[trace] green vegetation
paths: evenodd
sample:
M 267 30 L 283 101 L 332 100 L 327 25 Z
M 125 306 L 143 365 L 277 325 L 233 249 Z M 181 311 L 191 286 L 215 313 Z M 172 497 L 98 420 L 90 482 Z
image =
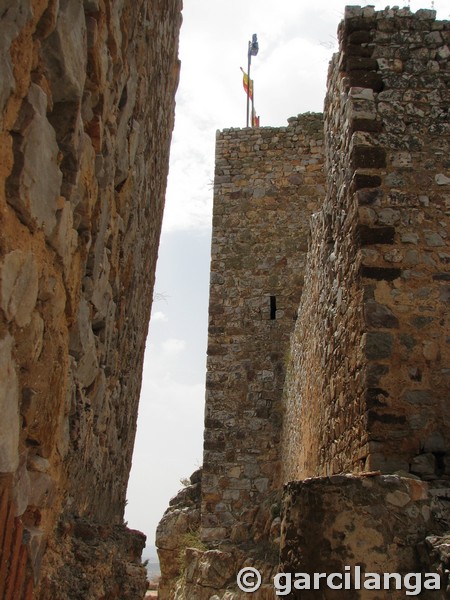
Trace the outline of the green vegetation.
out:
M 180 578 L 183 577 L 187 565 L 186 562 L 186 556 L 185 552 L 187 548 L 193 548 L 203 552 L 208 550 L 204 543 L 200 540 L 200 532 L 197 528 L 197 530 L 189 530 L 181 537 L 180 542 L 180 547 L 178 559 L 178 562 L 180 570 Z

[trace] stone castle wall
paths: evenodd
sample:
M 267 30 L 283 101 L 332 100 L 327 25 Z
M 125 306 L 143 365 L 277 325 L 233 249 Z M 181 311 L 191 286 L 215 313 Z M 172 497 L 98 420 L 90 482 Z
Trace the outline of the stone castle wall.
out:
M 286 128 L 227 130 L 218 134 L 213 227 L 204 455 L 200 508 L 193 485 L 175 499 L 159 526 L 160 543 L 184 557 L 184 571 L 165 578 L 163 599 L 237 600 L 245 596 L 236 587 L 236 574 L 243 565 L 259 568 L 264 584 L 254 597 L 263 600 L 275 597 L 271 578 L 277 570 L 292 572 L 343 572 L 346 565 L 374 572 L 444 572 L 448 567 L 449 495 L 448 320 L 450 168 L 449 157 L 449 22 L 436 22 L 434 11 L 348 7 L 339 30 L 340 50 L 331 61 L 324 115 L 325 175 L 323 179 L 321 125 L 315 116 L 314 143 L 307 126 L 313 116 L 300 116 Z M 199 521 L 203 548 L 176 548 L 173 533 Z M 322 591 L 293 592 L 287 597 L 316 598 Z M 372 592 L 351 590 L 345 598 L 372 598 Z M 443 575 L 438 597 L 446 597 L 447 576 Z M 404 597 L 404 590 L 390 592 L 393 598 Z M 311 157 L 311 144 L 321 150 Z
M 324 193 L 322 115 L 310 114 L 293 120 L 285 128 L 232 129 L 217 133 L 216 164 L 212 245 L 204 454 L 202 489 L 202 538 L 210 544 L 230 540 L 237 544 L 248 540 L 257 520 L 256 507 L 280 486 L 280 466 L 281 400 L 289 339 L 296 317 L 303 281 L 310 213 L 317 208 Z
M 291 372 L 288 378 L 285 427 L 285 480 L 359 470 L 410 471 L 427 479 L 449 474 L 450 439 L 448 398 L 450 350 L 448 344 L 450 163 L 449 159 L 448 22 L 436 22 L 434 11 L 422 10 L 413 15 L 407 9 L 379 11 L 349 7 L 339 30 L 341 50 L 331 65 L 325 111 L 327 159 L 327 198 L 320 212 L 315 215 L 303 298 L 293 343 Z
M 130 578 L 133 568 L 138 587 L 146 586 L 139 566 L 143 535 L 129 532 L 122 525 L 126 489 L 134 440 L 143 355 L 153 290 L 155 265 L 162 216 L 179 65 L 177 55 L 181 5 L 180 0 L 60 0 L 18 0 L 10 3 L 0 16 L 0 358 L 0 486 L 17 531 L 23 526 L 19 547 L 5 537 L 0 562 L 13 578 L 15 548 L 26 547 L 37 598 L 101 598 L 113 591 L 122 598 L 137 597 Z

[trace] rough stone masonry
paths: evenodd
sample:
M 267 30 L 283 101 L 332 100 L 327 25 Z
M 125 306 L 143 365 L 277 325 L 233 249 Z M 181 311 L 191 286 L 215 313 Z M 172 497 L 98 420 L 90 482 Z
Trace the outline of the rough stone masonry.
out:
M 450 98 L 449 91 L 450 23 L 437 21 L 433 10 L 384 9 L 348 7 L 338 31 L 340 47 L 330 65 L 324 115 L 301 115 L 282 128 L 225 130 L 217 136 L 212 248 L 203 471 L 199 492 L 198 478 L 171 503 L 159 526 L 157 536 L 163 572 L 161 599 L 234 600 L 249 597 L 237 589 L 236 576 L 242 566 L 258 567 L 263 576 L 263 586 L 252 595 L 259 600 L 275 598 L 271 579 L 276 571 L 331 572 L 357 565 L 366 571 L 437 572 L 442 575 L 440 592 L 424 591 L 421 598 L 446 598 L 450 564 L 447 539 L 450 530 L 449 323 Z M 385 598 L 367 590 L 294 592 L 288 598 Z M 179 569 L 166 569 L 167 560 L 180 556 Z M 405 598 L 405 590 L 390 590 L 390 598 Z
M 286 390 L 285 480 L 356 470 L 407 471 L 426 479 L 449 474 L 450 437 L 448 396 L 450 371 L 449 322 L 449 117 L 448 22 L 436 22 L 432 11 L 419 11 L 413 16 L 405 9 L 371 13 L 348 9 L 346 19 L 339 28 L 341 50 L 332 63 L 324 116 L 327 153 L 327 197 L 312 222 L 312 242 L 298 322 L 292 344 L 292 366 Z
M 126 489 L 134 440 L 144 347 L 152 298 L 155 266 L 164 201 L 179 63 L 177 57 L 181 10 L 181 0 L 17 0 L 0 4 L 0 598 L 54 599 L 143 598 L 146 575 L 139 562 L 145 536 L 122 525 Z

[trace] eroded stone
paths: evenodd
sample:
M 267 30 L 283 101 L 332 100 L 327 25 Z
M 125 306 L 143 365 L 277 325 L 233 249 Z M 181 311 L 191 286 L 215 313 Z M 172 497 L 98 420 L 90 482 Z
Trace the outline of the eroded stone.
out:
M 38 273 L 36 261 L 31 252 L 26 253 L 19 250 L 14 250 L 6 255 L 1 269 L 1 306 L 8 320 L 15 320 L 19 326 L 25 326 L 30 323 L 32 312 L 36 303 L 38 292 Z

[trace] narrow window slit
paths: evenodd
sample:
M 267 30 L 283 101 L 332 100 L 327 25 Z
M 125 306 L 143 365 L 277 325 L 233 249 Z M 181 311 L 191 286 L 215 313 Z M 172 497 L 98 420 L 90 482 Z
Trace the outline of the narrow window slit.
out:
M 275 320 L 276 318 L 276 309 L 277 311 L 276 304 L 276 296 L 270 296 L 270 318 L 271 320 Z

